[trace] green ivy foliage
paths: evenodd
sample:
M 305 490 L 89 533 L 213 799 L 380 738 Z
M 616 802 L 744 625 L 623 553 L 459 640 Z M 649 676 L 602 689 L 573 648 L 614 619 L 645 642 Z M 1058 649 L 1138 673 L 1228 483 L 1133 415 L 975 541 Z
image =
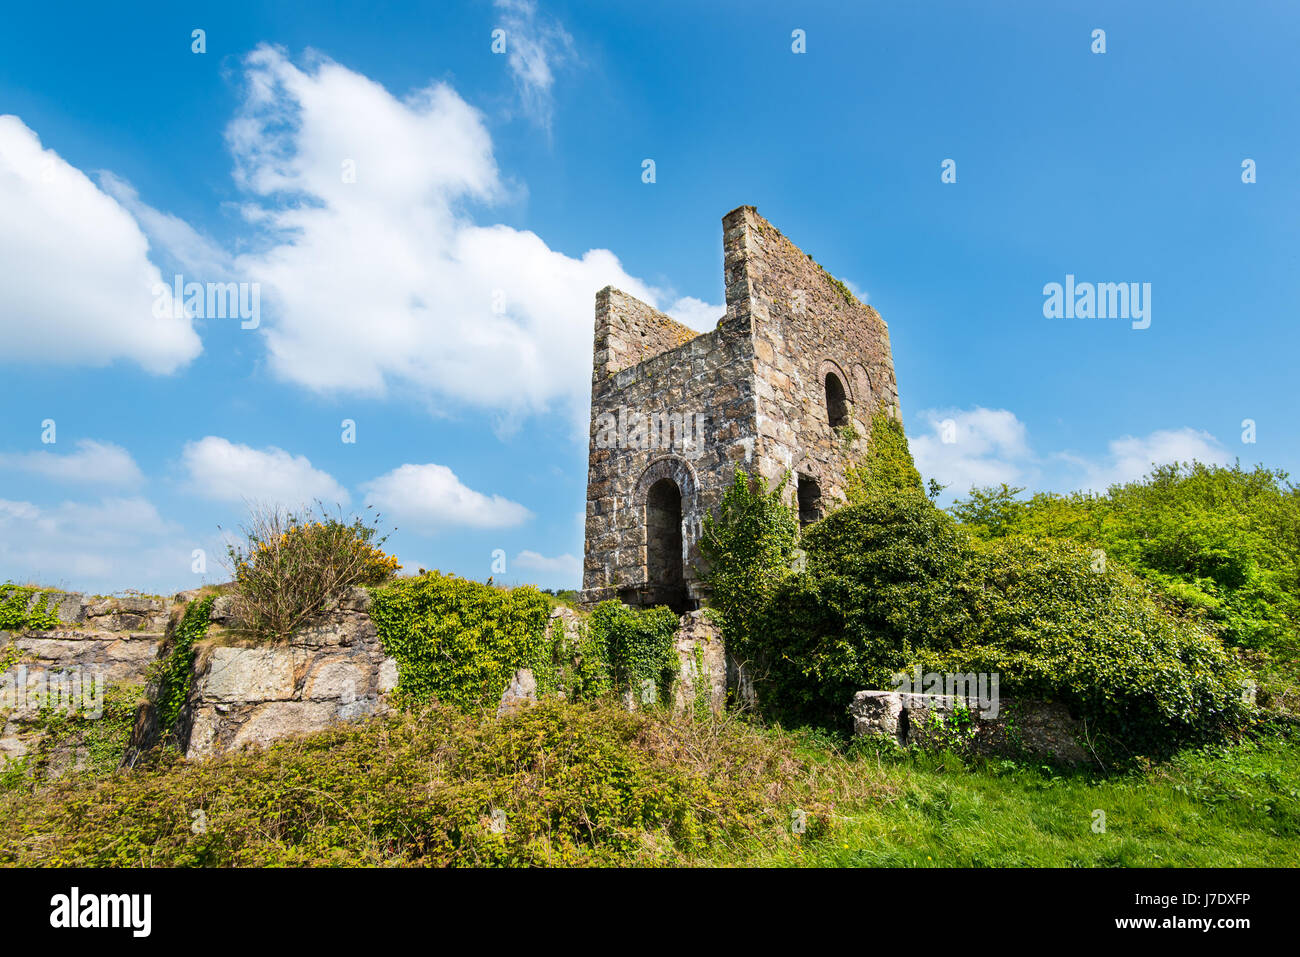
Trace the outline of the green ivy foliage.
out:
M 679 665 L 674 640 L 679 620 L 677 615 L 665 606 L 643 609 L 633 609 L 617 601 L 605 601 L 593 610 L 588 625 L 597 654 L 602 650 L 607 663 L 608 685 L 615 691 L 633 693 L 643 704 L 647 680 L 652 683 L 657 692 L 657 703 L 664 703 L 673 682 L 677 677 Z
M 921 477 L 915 466 L 901 422 L 889 415 L 882 408 L 873 413 L 867 451 L 862 461 L 846 468 L 846 499 L 851 504 L 866 502 L 882 494 L 903 490 L 919 490 L 923 489 Z
M 743 660 L 755 652 L 751 636 L 761 625 L 762 611 L 771 595 L 790 570 L 800 536 L 796 512 L 783 502 L 786 479 L 770 489 L 762 476 L 751 477 L 739 469 L 725 492 L 716 514 L 705 516 L 699 548 L 706 565 L 703 575 L 710 589 L 710 606 L 732 654 Z
M 539 694 L 562 693 L 571 700 L 592 701 L 616 692 L 642 691 L 644 681 L 651 678 L 662 700 L 676 675 L 677 665 L 673 642 L 678 619 L 668 608 L 632 609 L 616 601 L 601 603 L 573 635 L 566 635 L 558 619 L 548 622 L 551 604 L 547 596 L 530 586 L 504 589 L 434 572 L 394 582 L 373 590 L 371 614 L 386 652 L 397 659 L 399 674 L 397 696 L 407 707 L 435 700 L 468 712 L 495 707 L 515 672 L 526 667 L 534 673 Z
M 0 631 L 48 630 L 58 626 L 57 608 L 51 605 L 51 597 L 57 593 L 51 590 L 6 583 L 0 586 Z
M 370 613 L 387 654 L 397 659 L 399 674 L 398 697 L 410 703 L 435 700 L 467 711 L 495 706 L 516 670 L 529 667 L 539 674 L 539 684 L 546 683 L 553 667 L 547 626 L 550 607 L 546 597 L 530 586 L 505 590 L 451 575 L 434 572 L 399 580 L 375 589 Z
M 172 741 L 180 718 L 189 698 L 196 655 L 194 644 L 206 636 L 209 625 L 211 609 L 217 596 L 213 595 L 189 602 L 182 618 L 172 634 L 169 653 L 154 668 L 150 676 L 151 682 L 157 687 L 155 704 L 158 716 L 157 726 L 165 744 Z

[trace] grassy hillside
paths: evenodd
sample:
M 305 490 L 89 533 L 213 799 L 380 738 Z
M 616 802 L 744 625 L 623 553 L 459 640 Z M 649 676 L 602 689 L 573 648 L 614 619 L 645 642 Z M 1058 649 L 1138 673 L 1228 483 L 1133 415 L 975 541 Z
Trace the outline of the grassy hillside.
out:
M 756 728 L 733 718 L 675 718 L 656 711 L 630 714 L 613 705 L 548 702 L 509 718 L 467 716 L 446 708 L 381 718 L 198 764 L 167 758 L 155 766 L 94 777 L 83 775 L 0 796 L 0 862 L 9 865 L 458 865 L 687 865 L 934 866 L 1291 865 L 1300 828 L 1300 742 L 1288 731 L 1247 739 L 1216 750 L 1184 750 L 1169 763 L 1108 777 L 1089 772 L 847 746 L 823 736 Z M 1097 809 L 1106 812 L 1106 833 L 1093 832 Z

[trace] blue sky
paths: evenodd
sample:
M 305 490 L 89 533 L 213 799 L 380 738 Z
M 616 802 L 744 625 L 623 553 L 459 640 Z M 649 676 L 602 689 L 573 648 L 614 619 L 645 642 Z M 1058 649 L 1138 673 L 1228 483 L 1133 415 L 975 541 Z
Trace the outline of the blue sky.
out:
M 407 564 L 486 578 L 497 548 L 507 555 L 506 581 L 576 587 L 582 542 L 593 293 L 610 282 L 705 330 L 722 314 L 721 215 L 747 202 L 875 306 L 889 323 L 905 420 L 921 470 L 957 491 L 999 480 L 1038 489 L 1100 488 L 1170 459 L 1259 462 L 1297 472 L 1296 279 L 1300 272 L 1299 12 L 1293 3 L 1089 3 L 729 4 L 483 3 L 258 4 L 22 6 L 7 12 L 0 52 L 0 577 L 83 589 L 168 591 L 222 579 L 222 533 L 239 527 L 244 500 L 375 503 L 397 529 L 387 545 Z M 1080 281 L 1150 283 L 1150 327 L 1119 319 L 1046 319 L 1044 285 Z M 194 281 L 259 284 L 258 322 L 151 314 L 175 274 Z M 192 572 L 193 549 L 206 551 L 207 572 Z M 642 182 L 643 160 L 655 160 L 655 183 Z M 956 182 L 941 181 L 944 160 L 955 161 Z

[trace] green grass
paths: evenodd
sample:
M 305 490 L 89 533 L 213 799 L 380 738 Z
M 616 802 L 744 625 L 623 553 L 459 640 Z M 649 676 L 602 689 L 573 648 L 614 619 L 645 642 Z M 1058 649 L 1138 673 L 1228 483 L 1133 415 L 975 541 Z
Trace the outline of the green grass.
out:
M 0 798 L 0 864 L 107 866 L 440 866 L 1082 866 L 1294 866 L 1300 829 L 1300 738 L 1294 729 L 1274 729 L 1223 748 L 1182 751 L 1169 762 L 1111 774 L 847 745 L 821 733 L 752 727 L 732 717 L 694 719 L 648 711 L 631 714 L 607 702 L 587 706 L 552 701 L 505 719 L 466 716 L 444 708 L 378 718 L 199 763 L 163 757 L 149 766 L 97 776 L 82 773 L 41 785 L 17 778 Z M 1094 810 L 1105 811 L 1106 833 L 1093 832 Z M 491 826 L 500 811 L 505 829 Z
M 1277 734 L 1221 748 L 1183 751 L 1167 764 L 1113 775 L 1003 762 L 969 761 L 955 755 L 908 754 L 856 759 L 881 777 L 885 799 L 867 806 L 843 809 L 835 815 L 833 830 L 819 840 L 765 849 L 753 848 L 739 863 L 755 865 L 842 867 L 1101 867 L 1158 866 L 1188 867 L 1295 866 L 1300 827 L 1300 746 L 1293 736 Z M 799 750 L 801 756 L 815 760 L 855 763 L 840 756 Z M 1105 833 L 1093 831 L 1096 810 L 1105 811 Z

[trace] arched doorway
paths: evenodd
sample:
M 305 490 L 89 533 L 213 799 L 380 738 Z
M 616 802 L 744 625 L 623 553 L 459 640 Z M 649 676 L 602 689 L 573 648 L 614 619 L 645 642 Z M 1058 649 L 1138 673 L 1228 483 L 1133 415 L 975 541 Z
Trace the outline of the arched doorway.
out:
M 686 593 L 683 560 L 682 519 L 682 493 L 673 478 L 664 477 L 654 482 L 649 488 L 645 503 L 646 554 L 647 587 L 651 604 L 665 604 L 680 614 L 686 607 Z

